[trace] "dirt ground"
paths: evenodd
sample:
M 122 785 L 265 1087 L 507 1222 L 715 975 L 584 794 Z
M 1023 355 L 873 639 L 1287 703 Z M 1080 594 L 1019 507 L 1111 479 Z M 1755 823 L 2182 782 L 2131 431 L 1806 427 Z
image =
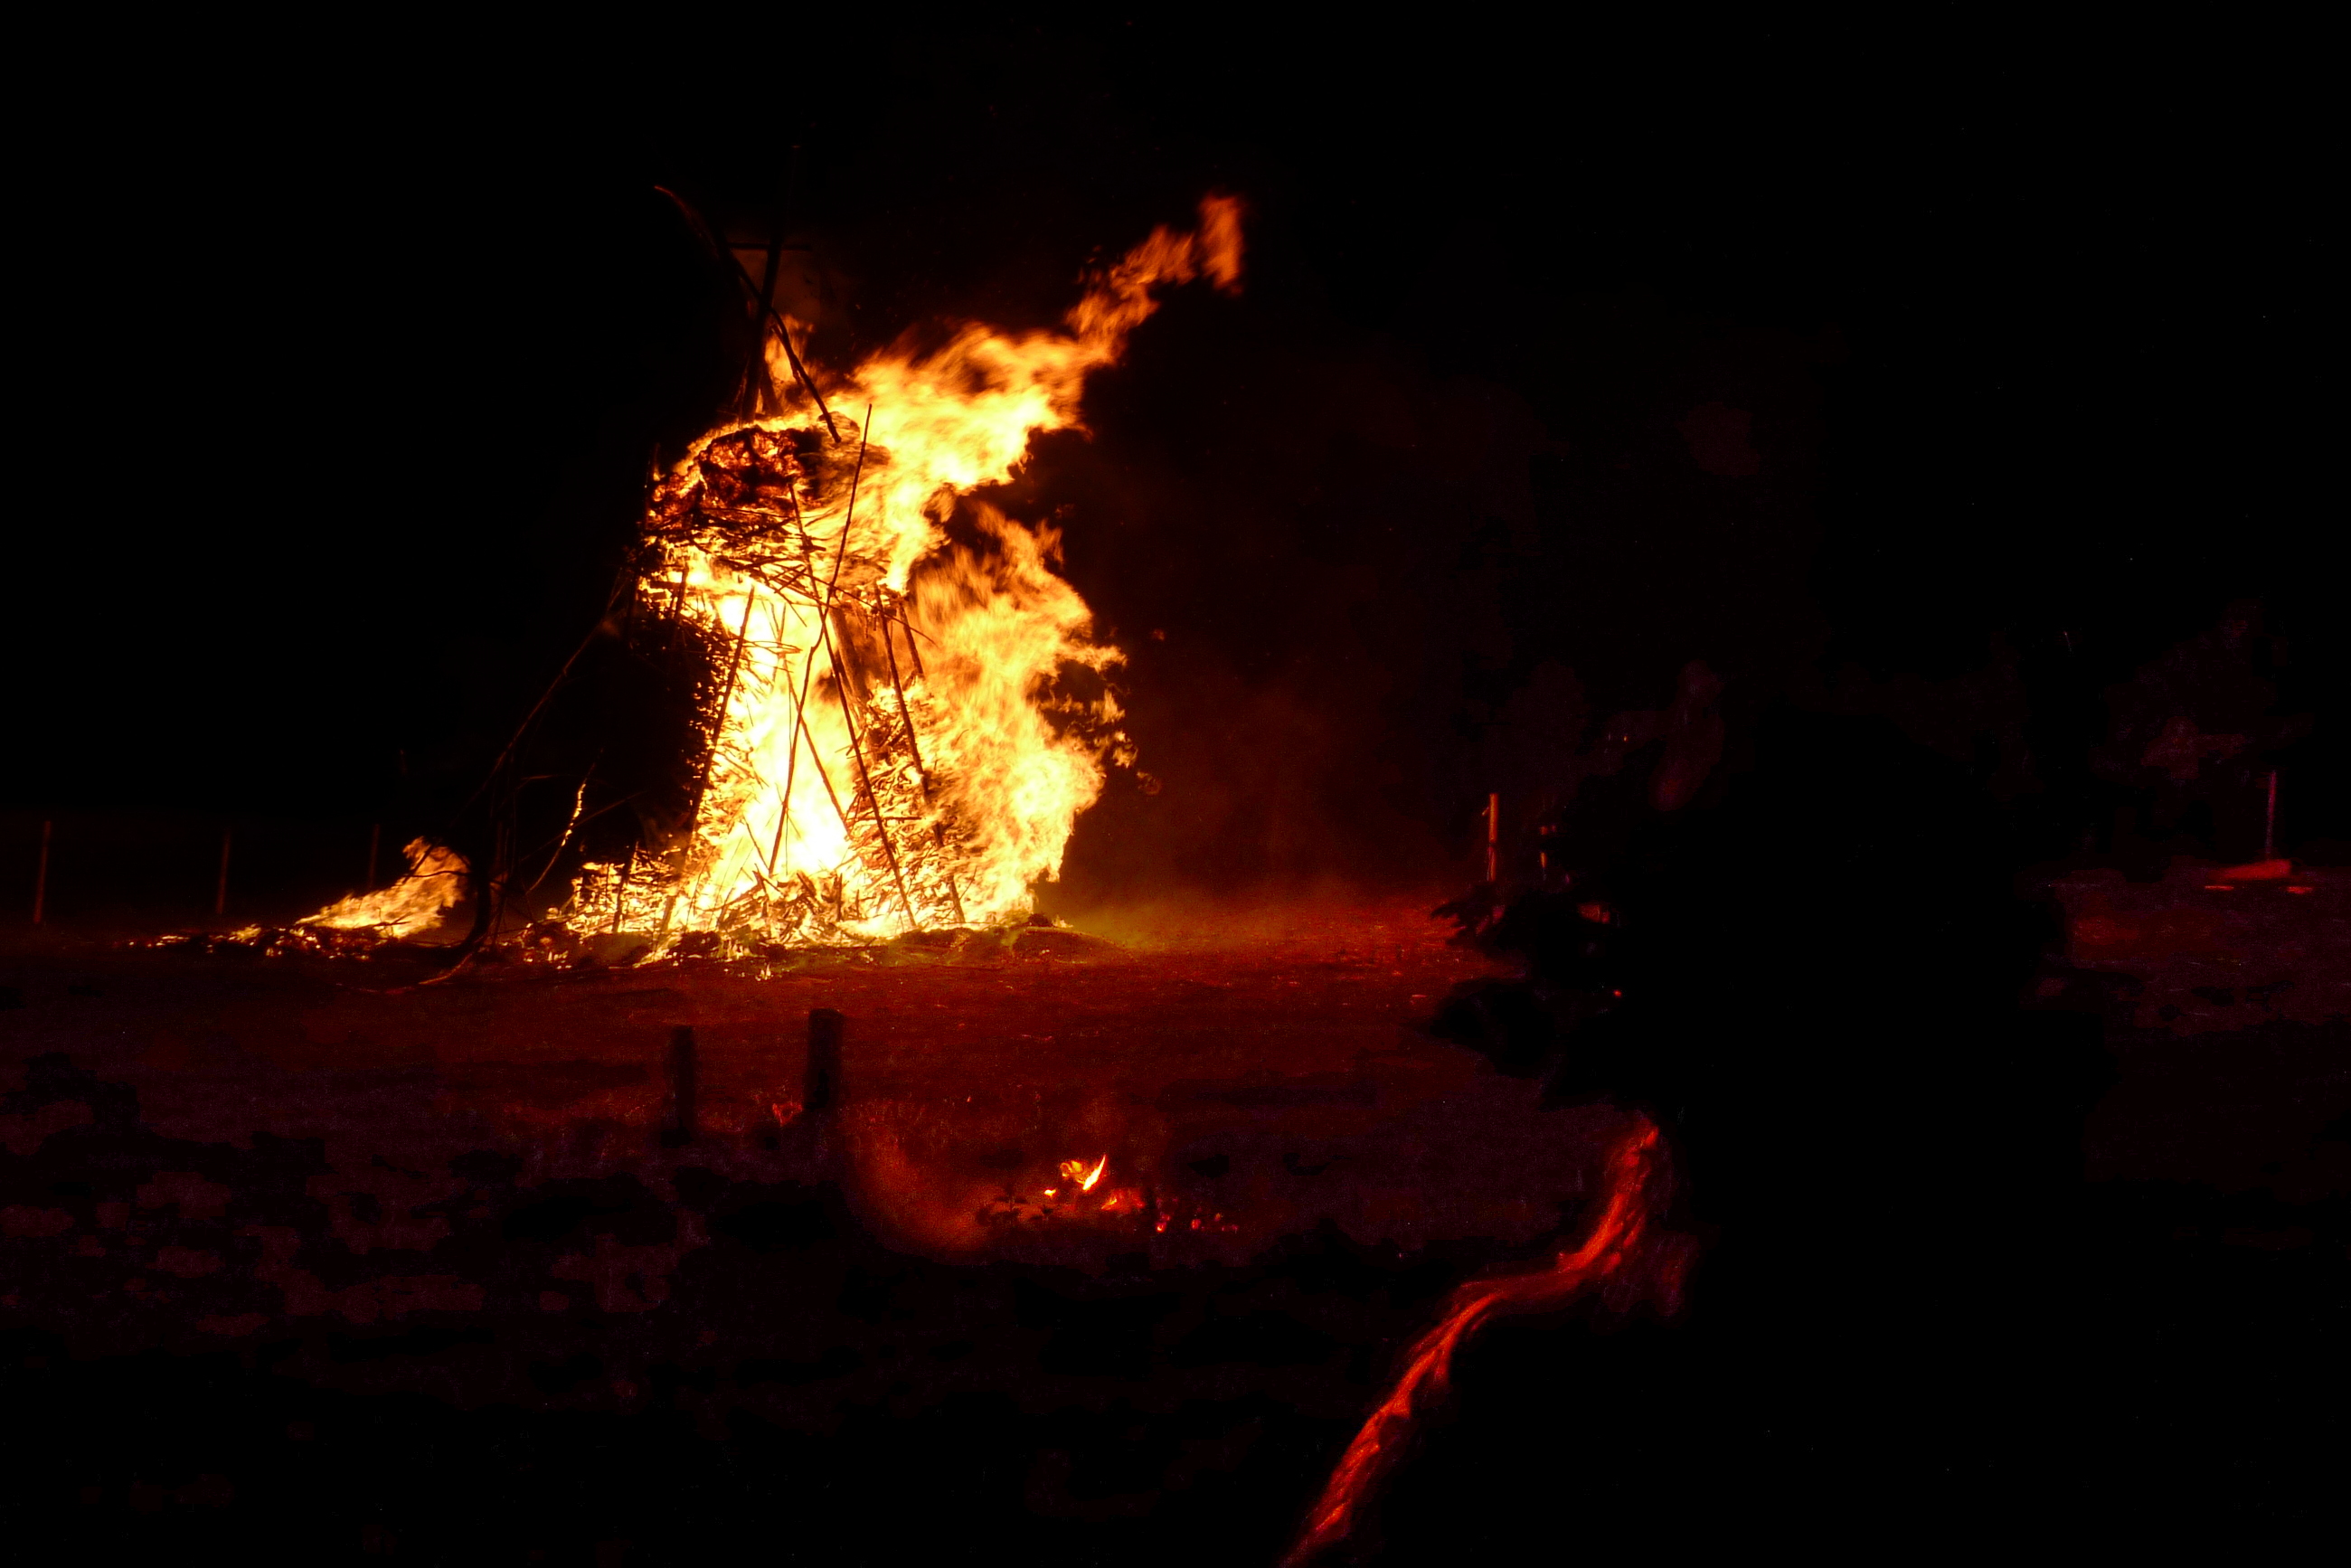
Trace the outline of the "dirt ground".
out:
M 495 963 L 432 987 L 433 960 L 392 955 L 370 963 L 125 946 L 122 933 L 18 934 L 0 967 L 5 1074 L 0 1318 L 20 1396 L 62 1427 L 42 1501 L 77 1498 L 68 1521 L 123 1545 L 187 1530 L 455 1561 L 467 1511 L 496 1513 L 496 1560 L 691 1561 L 764 1511 L 865 1485 L 884 1452 L 955 1482 L 987 1531 L 1054 1554 L 1127 1528 L 1133 1561 L 1199 1561 L 1207 1534 L 1270 1558 L 1385 1367 L 1453 1281 L 1571 1231 L 1617 1113 L 1537 1109 L 1536 1090 L 1416 1030 L 1440 996 L 1490 966 L 1447 942 L 1426 900 L 1253 912 L 1163 912 L 974 949 L 576 971 Z M 643 1482 L 646 1440 L 695 1472 L 789 1449 L 695 1527 L 667 1524 Z M 827 1128 L 799 1113 L 811 1008 L 846 1015 L 842 1110 Z M 694 1030 L 700 1087 L 697 1136 L 664 1142 L 666 1060 L 678 1028 Z M 1171 1536 L 1163 1517 L 1238 1474 L 1238 1491 Z M 222 1398 L 244 1415 L 233 1438 L 204 1438 Z M 1100 1174 L 1081 1196 L 1061 1172 L 1065 1161 Z M 468 1454 L 461 1484 L 424 1456 Z M 839 1536 L 809 1561 L 860 1561 Z
M 2085 1137 L 2085 1169 L 2093 1181 L 2199 1183 L 2225 1194 L 2266 1193 L 2286 1204 L 2311 1204 L 2351 1195 L 2351 1132 L 2340 1121 L 2351 1108 L 2351 874 L 2336 868 L 2300 868 L 2290 879 L 2231 882 L 2219 865 L 2180 860 L 2158 881 L 2135 883 L 2111 869 L 2078 873 L 2053 885 L 2066 913 L 2069 977 L 2044 977 L 2041 1000 L 2093 1007 L 2103 1016 L 2119 1077 L 2092 1115 Z
M 0 1375 L 41 1450 L 10 1476 L 17 1500 L 96 1552 L 219 1548 L 265 1561 L 707 1563 L 756 1544 L 784 1562 L 900 1562 L 1000 1547 L 1033 1563 L 1271 1561 L 1391 1369 L 1451 1285 L 1575 1236 L 1617 1113 L 1538 1109 L 1536 1089 L 1420 1030 L 1442 995 L 1491 966 L 1447 942 L 1426 898 L 1102 916 L 1002 947 L 561 972 L 507 962 L 433 987 L 426 960 L 329 961 L 122 946 L 124 931 L 15 932 L 0 952 Z M 2031 1003 L 2097 1015 L 2116 1073 L 2085 1134 L 2077 1378 L 2106 1416 L 2095 1445 L 2154 1476 L 2220 1399 L 2244 1455 L 2278 1454 L 2351 1278 L 2351 1054 L 2346 1054 L 2346 883 L 2336 873 L 2225 891 L 2184 865 L 2160 884 L 2085 872 L 2057 884 L 2069 928 Z M 1579 1437 L 1687 1465 L 1708 1340 L 1499 1330 L 1464 1361 L 1457 1418 L 1397 1484 L 1387 1562 L 1418 1562 L 1510 1495 L 1541 1497 Z M 1845 1488 L 1774 1411 L 1708 1418 L 1714 1475 L 1796 1508 Z M 846 1015 L 843 1112 L 822 1131 L 798 1106 L 811 1008 Z M 693 1030 L 701 1085 L 698 1135 L 664 1143 L 665 1061 L 678 1028 Z M 1993 1458 L 1949 1486 L 2001 1485 Z M 1063 1162 L 1102 1174 L 1074 1195 Z
M 519 1161 L 525 1182 L 705 1166 L 743 1178 L 796 1176 L 789 1132 L 801 1093 L 810 1009 L 832 1008 L 848 1018 L 841 1156 L 862 1211 L 893 1240 L 943 1259 L 997 1251 L 1039 1225 L 986 1228 L 973 1218 L 990 1205 L 1039 1220 L 1062 1162 L 1104 1163 L 1082 1215 L 1061 1202 L 1059 1227 L 1115 1243 L 1237 1257 L 1329 1218 L 1357 1240 L 1411 1249 L 1452 1237 L 1529 1238 L 1554 1226 L 1611 1131 L 1604 1115 L 1538 1113 L 1532 1091 L 1414 1029 L 1448 988 L 1491 967 L 1452 946 L 1420 900 L 1369 908 L 1298 909 L 1210 925 L 1168 918 L 1120 928 L 1121 943 L 1069 929 L 1029 931 L 1009 948 L 813 956 L 784 965 L 695 963 L 561 971 L 515 963 L 481 965 L 453 984 L 423 987 L 429 956 L 391 956 L 375 962 L 150 950 L 70 939 L 14 954 L 5 980 L 23 1005 L 0 1016 L 12 1069 L 47 1051 L 136 1091 L 144 1124 L 165 1138 L 250 1146 L 252 1135 L 319 1140 L 337 1178 L 364 1186 L 381 1169 L 438 1170 L 466 1151 L 496 1150 Z M 660 1148 L 671 1040 L 680 1026 L 695 1031 L 700 1136 L 685 1150 Z M 1181 1239 L 1139 1223 L 1148 1197 L 1162 1214 L 1179 1205 Z M 34 1135 L 21 1117 L 9 1124 L 12 1143 Z

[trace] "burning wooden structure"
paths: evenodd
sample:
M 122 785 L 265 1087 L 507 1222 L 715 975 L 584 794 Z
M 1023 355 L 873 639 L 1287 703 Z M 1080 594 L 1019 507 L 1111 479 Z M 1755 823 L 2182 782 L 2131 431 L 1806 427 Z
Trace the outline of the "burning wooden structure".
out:
M 593 780 L 581 776 L 559 834 L 519 852 L 509 811 L 475 898 L 475 936 L 528 924 L 569 945 L 625 936 L 653 949 L 739 956 L 781 946 L 846 946 L 920 931 L 1009 925 L 1028 917 L 1034 884 L 1056 873 L 1075 818 L 1100 794 L 1105 767 L 1133 760 L 1105 674 L 1122 655 L 1094 636 L 1085 602 L 1057 573 L 1058 535 L 1004 517 L 980 493 L 1012 477 L 1035 434 L 1076 426 L 1086 374 L 1120 358 L 1128 333 L 1156 308 L 1154 287 L 1204 277 L 1230 290 L 1240 276 L 1239 207 L 1212 196 L 1193 232 L 1160 231 L 1094 277 L 1061 330 L 1011 333 L 970 322 L 931 352 L 901 346 L 875 354 L 820 393 L 792 336 L 800 328 L 745 273 L 759 347 L 734 419 L 700 439 L 651 486 L 636 558 L 601 631 L 664 670 L 691 714 L 690 788 L 674 810 L 637 813 L 645 829 L 619 850 L 590 847 L 579 830 L 596 815 Z M 419 891 L 406 882 L 310 916 L 309 928 L 416 936 Z M 532 887 L 569 888 L 552 907 L 519 911 L 525 863 L 538 867 Z

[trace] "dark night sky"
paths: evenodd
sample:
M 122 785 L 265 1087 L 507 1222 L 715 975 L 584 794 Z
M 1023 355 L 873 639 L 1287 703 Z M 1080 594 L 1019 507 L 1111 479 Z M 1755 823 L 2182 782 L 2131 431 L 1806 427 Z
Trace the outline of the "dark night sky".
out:
M 1766 682 L 1825 657 L 1943 678 L 1983 664 L 1994 631 L 2035 660 L 2064 633 L 2112 681 L 2255 593 L 2296 649 L 2302 702 L 2340 717 L 2345 649 L 2319 537 L 2335 533 L 2321 279 L 2340 269 L 2317 197 L 2314 99 L 2257 47 L 1959 37 L 1616 39 L 1571 32 L 1355 44 L 1220 37 L 1112 24 L 1081 35 L 861 36 L 852 68 L 696 46 L 705 73 L 657 93 L 449 80 L 171 82 L 97 139 L 51 122 L 20 148 L 31 277 L 15 326 L 39 389 L 19 434 L 13 737 L 0 797 L 24 809 L 153 808 L 431 819 L 465 788 L 603 604 L 651 441 L 680 442 L 704 423 L 724 369 L 725 298 L 652 186 L 669 184 L 725 226 L 763 225 L 800 147 L 794 228 L 824 289 L 813 355 L 839 366 L 900 332 L 968 315 L 1015 327 L 1052 321 L 1083 266 L 1226 189 L 1252 207 L 1244 296 L 1177 295 L 1088 396 L 1092 437 L 1050 440 L 1008 498 L 1016 516 L 1061 517 L 1071 575 L 1134 659 L 1125 680 L 1156 797 L 1119 785 L 1080 835 L 1078 872 L 1111 886 L 1210 862 L 1225 879 L 1411 867 L 1443 851 L 1490 780 L 1523 776 L 1563 719 L 1562 669 L 1595 711 L 1659 705 L 1688 656 Z M 2307 766 L 2344 775 L 2325 723 Z

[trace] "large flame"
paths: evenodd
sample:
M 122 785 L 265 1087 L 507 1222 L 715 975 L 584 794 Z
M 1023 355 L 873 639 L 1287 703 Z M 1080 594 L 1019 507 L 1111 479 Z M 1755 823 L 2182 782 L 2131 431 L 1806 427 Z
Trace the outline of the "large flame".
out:
M 933 925 L 980 925 L 1026 915 L 1033 884 L 1056 873 L 1076 817 L 1100 794 L 1102 759 L 1124 750 L 1108 689 L 1048 714 L 1043 696 L 1065 665 L 1103 670 L 1121 655 L 1092 639 L 1090 611 L 1056 572 L 1057 534 L 1015 522 L 985 505 L 966 507 L 976 538 L 951 544 L 943 528 L 964 496 L 1010 478 L 1035 434 L 1076 426 L 1086 373 L 1117 361 L 1129 332 L 1155 308 L 1151 288 L 1204 275 L 1228 289 L 1238 284 L 1241 250 L 1238 204 L 1211 197 L 1194 233 L 1159 231 L 1094 281 L 1061 330 L 1009 335 L 971 323 L 935 352 L 899 348 L 867 360 L 833 401 L 867 405 L 866 423 L 826 419 L 827 445 L 804 413 L 713 433 L 680 463 L 657 493 L 647 529 L 660 546 L 641 586 L 720 650 L 733 643 L 707 779 L 669 873 L 646 879 L 632 906 L 620 868 L 591 869 L 577 887 L 575 918 L 591 926 L 715 929 L 773 940 L 859 939 Z M 768 483 L 708 504 L 729 473 L 707 460 L 723 441 Z M 782 382 L 788 348 L 770 339 L 770 369 Z
M 565 922 L 580 934 L 717 932 L 732 947 L 873 940 L 916 928 L 999 924 L 1026 915 L 1036 883 L 1057 874 L 1076 818 L 1101 792 L 1104 763 L 1132 758 L 1106 684 L 1062 679 L 1075 670 L 1108 671 L 1123 655 L 1092 636 L 1089 608 L 1058 572 L 1058 533 L 1008 518 L 972 493 L 1011 478 L 1036 434 L 1077 427 L 1086 375 L 1119 361 L 1129 333 L 1156 308 L 1153 288 L 1200 277 L 1236 289 L 1241 259 L 1240 204 L 1211 196 L 1192 232 L 1160 230 L 1092 280 L 1063 329 L 1008 333 L 973 322 L 929 352 L 901 344 L 828 384 L 830 413 L 797 387 L 772 401 L 788 413 L 724 426 L 701 438 L 653 490 L 634 615 L 659 618 L 665 639 L 699 643 L 712 674 L 705 705 L 707 755 L 685 821 L 621 864 L 589 864 L 574 883 Z M 765 352 L 775 385 L 792 387 L 788 319 L 772 319 Z
M 450 914 L 466 895 L 467 862 L 457 852 L 420 839 L 407 844 L 404 853 L 410 871 L 391 886 L 346 898 L 297 923 L 298 927 L 369 933 L 389 938 L 423 939 L 442 931 Z

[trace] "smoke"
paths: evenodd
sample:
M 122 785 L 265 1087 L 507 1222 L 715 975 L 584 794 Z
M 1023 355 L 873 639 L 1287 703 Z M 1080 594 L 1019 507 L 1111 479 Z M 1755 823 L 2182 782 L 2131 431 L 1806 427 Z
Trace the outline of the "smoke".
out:
M 1504 793 L 1506 819 L 1524 824 L 1564 781 L 1610 712 L 1665 709 L 1693 657 L 1734 680 L 1776 679 L 1818 641 L 1808 593 L 1814 389 L 1799 344 L 1740 340 L 1694 350 L 1637 308 L 1603 299 L 1578 308 L 1635 341 L 1599 351 L 1599 329 L 1547 329 L 1562 345 L 1552 407 L 1494 378 L 1453 371 L 1397 339 L 1333 322 L 1285 296 L 1280 256 L 1256 257 L 1251 296 L 1235 303 L 1179 297 L 1088 395 L 1090 437 L 1041 440 L 1011 509 L 1061 519 L 1070 575 L 1130 660 L 1121 677 L 1130 732 L 1155 794 L 1115 781 L 1073 839 L 1063 895 L 1078 902 L 1131 897 L 1172 883 L 1234 891 L 1320 882 L 1428 885 L 1458 876 L 1487 793 Z M 1635 376 L 1625 361 L 1656 354 L 1680 367 L 1663 378 Z

